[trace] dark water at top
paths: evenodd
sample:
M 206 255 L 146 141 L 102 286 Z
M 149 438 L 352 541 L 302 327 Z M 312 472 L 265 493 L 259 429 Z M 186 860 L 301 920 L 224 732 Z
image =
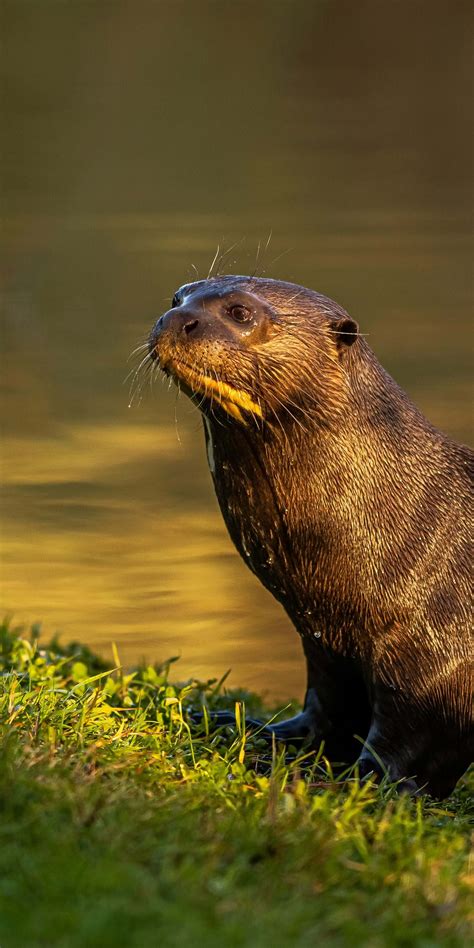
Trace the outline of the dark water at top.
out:
M 303 669 L 297 637 L 282 611 L 241 563 L 227 536 L 212 490 L 198 415 L 190 404 L 158 384 L 129 410 L 125 362 L 180 283 L 206 273 L 217 246 L 241 241 L 229 257 L 230 272 L 254 270 L 258 244 L 273 233 L 263 264 L 269 275 L 308 285 L 338 299 L 358 319 L 377 355 L 433 421 L 459 439 L 469 440 L 469 340 L 471 220 L 469 205 L 471 88 L 468 3 L 326 0 L 275 2 L 9 2 L 3 1 L 3 139 L 3 401 L 2 606 L 24 622 L 42 619 L 46 631 L 82 639 L 109 655 L 113 639 L 124 662 L 182 654 L 180 676 L 221 674 L 232 666 L 232 681 L 285 697 L 303 692 Z

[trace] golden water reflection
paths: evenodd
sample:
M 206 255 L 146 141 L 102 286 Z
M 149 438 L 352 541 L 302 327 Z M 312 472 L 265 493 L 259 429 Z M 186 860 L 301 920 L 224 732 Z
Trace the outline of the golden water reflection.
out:
M 142 655 L 153 661 L 183 653 L 179 675 L 205 677 L 229 668 L 239 656 L 239 682 L 278 693 L 278 680 L 285 680 L 288 667 L 293 671 L 287 687 L 296 695 L 301 688 L 296 637 L 289 634 L 288 622 L 266 593 L 246 574 L 229 542 L 216 505 L 195 503 L 181 505 L 178 498 L 170 501 L 169 470 L 179 463 L 192 481 L 196 478 L 195 443 L 197 432 L 181 429 L 179 442 L 174 426 L 164 431 L 131 423 L 118 428 L 78 425 L 49 439 L 11 439 L 4 467 L 4 481 L 10 515 L 4 525 L 3 544 L 8 553 L 3 565 L 3 581 L 7 599 L 25 622 L 47 617 L 48 630 L 65 629 L 68 637 L 92 642 L 103 654 L 111 656 L 110 644 L 116 642 L 122 662 L 130 663 Z M 264 661 L 264 643 L 272 622 L 272 656 Z M 141 477 L 143 484 L 138 497 L 134 486 Z

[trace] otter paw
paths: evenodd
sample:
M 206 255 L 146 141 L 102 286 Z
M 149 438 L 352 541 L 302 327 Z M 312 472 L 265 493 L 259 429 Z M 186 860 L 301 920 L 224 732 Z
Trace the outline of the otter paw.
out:
M 401 793 L 407 793 L 412 796 L 419 795 L 420 791 L 416 781 L 411 777 L 398 777 L 394 776 L 395 768 L 392 769 L 389 764 L 385 764 L 368 755 L 361 756 L 357 762 L 357 766 L 360 782 L 364 783 L 370 780 L 375 780 L 377 783 L 386 778 L 396 784 L 397 791 Z

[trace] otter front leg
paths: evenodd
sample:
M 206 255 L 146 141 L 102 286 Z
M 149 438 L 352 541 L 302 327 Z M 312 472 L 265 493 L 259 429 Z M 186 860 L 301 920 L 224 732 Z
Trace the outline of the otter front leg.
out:
M 402 740 L 400 733 L 395 740 L 391 729 L 384 729 L 383 720 L 376 714 L 371 725 L 364 748 L 357 761 L 359 777 L 364 780 L 372 776 L 379 780 L 387 776 L 390 781 L 398 783 L 399 790 L 413 794 L 418 793 L 420 788 L 415 778 L 415 767 L 413 762 L 411 766 L 407 755 L 401 754 Z
M 424 789 L 431 790 L 426 785 L 427 781 L 420 772 L 420 763 L 426 755 L 432 742 L 429 731 L 433 732 L 433 720 L 426 721 L 420 715 L 420 711 L 414 704 L 401 699 L 400 695 L 379 684 L 375 688 L 371 723 L 365 745 L 358 759 L 359 776 L 362 780 L 372 774 L 378 778 L 388 777 L 392 782 L 397 782 L 401 791 L 415 794 Z M 442 741 L 442 726 L 438 738 Z
M 303 644 L 307 665 L 307 689 L 303 712 L 295 718 L 276 726 L 285 740 L 285 731 L 288 726 L 293 730 L 298 729 L 315 750 L 324 742 L 324 755 L 333 763 L 349 765 L 355 762 L 360 752 L 361 742 L 368 732 L 371 716 L 369 701 L 364 681 L 353 661 L 333 654 L 318 641 L 303 636 Z
M 365 684 L 353 662 L 333 655 L 313 640 L 304 639 L 303 643 L 307 664 L 307 688 L 303 712 L 288 720 L 268 726 L 279 740 L 290 742 L 300 740 L 311 745 L 316 751 L 324 741 L 324 755 L 333 763 L 349 765 L 355 762 L 360 752 L 361 742 L 367 734 L 370 724 L 371 712 Z
M 286 742 L 301 741 L 315 746 L 320 744 L 324 739 L 328 729 L 328 725 L 318 699 L 314 688 L 309 687 L 306 693 L 303 711 L 286 720 L 267 725 L 266 730 L 274 734 L 277 740 Z
M 364 682 L 351 660 L 333 656 L 318 643 L 305 640 L 304 645 L 307 662 L 307 688 L 303 711 L 288 720 L 268 724 L 246 717 L 246 727 L 258 731 L 260 736 L 290 744 L 301 743 L 317 750 L 324 741 L 324 754 L 333 764 L 352 765 L 360 753 L 361 743 L 367 734 L 370 724 L 370 707 Z M 236 725 L 235 715 L 228 711 L 214 711 L 209 714 L 211 724 L 215 727 Z M 202 722 L 202 714 L 194 712 L 191 716 L 196 723 Z
M 413 648 L 412 669 L 419 669 L 419 674 L 412 673 L 410 691 L 405 680 L 401 683 L 393 679 L 393 664 L 381 669 L 374 687 L 372 720 L 366 743 L 359 759 L 359 774 L 364 778 L 371 770 L 380 775 L 386 775 L 393 781 L 399 782 L 399 788 L 412 793 L 423 792 L 442 799 L 450 794 L 458 781 L 474 759 L 474 722 L 471 698 L 472 690 L 472 673 L 468 649 L 454 639 L 459 651 L 454 657 L 447 652 L 442 662 L 438 653 L 427 657 L 426 651 L 417 654 Z M 406 653 L 400 659 L 400 665 L 407 675 Z
M 316 693 L 316 688 L 309 686 L 306 693 L 303 711 L 286 720 L 267 724 L 259 720 L 246 716 L 245 721 L 247 728 L 258 732 L 261 737 L 272 741 L 274 736 L 280 742 L 290 744 L 296 743 L 306 744 L 316 749 L 320 746 L 321 742 L 326 740 L 332 729 L 331 723 L 327 718 Z M 236 727 L 236 715 L 230 711 L 211 711 L 208 716 L 213 727 Z M 190 716 L 195 723 L 202 723 L 203 716 L 201 712 L 192 712 Z

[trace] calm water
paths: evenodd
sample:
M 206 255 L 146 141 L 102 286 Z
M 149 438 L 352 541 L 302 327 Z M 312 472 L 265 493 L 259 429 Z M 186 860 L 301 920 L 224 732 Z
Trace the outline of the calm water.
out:
M 469 341 L 471 222 L 469 207 L 471 90 L 468 4 L 432 2 L 235 2 L 3 2 L 4 53 L 3 238 L 3 399 L 2 606 L 22 622 L 42 621 L 46 632 L 84 640 L 108 656 L 114 640 L 124 662 L 181 655 L 179 675 L 220 675 L 231 666 L 231 681 L 284 697 L 301 694 L 304 685 L 299 643 L 284 614 L 239 560 L 224 529 L 207 469 L 199 416 L 189 403 L 159 384 L 128 409 L 127 359 L 180 283 L 206 273 L 217 245 L 239 243 L 228 259 L 230 272 L 254 270 L 258 243 L 273 235 L 263 264 L 269 275 L 309 285 L 341 301 L 359 321 L 380 359 L 434 422 L 461 440 L 470 440 Z

